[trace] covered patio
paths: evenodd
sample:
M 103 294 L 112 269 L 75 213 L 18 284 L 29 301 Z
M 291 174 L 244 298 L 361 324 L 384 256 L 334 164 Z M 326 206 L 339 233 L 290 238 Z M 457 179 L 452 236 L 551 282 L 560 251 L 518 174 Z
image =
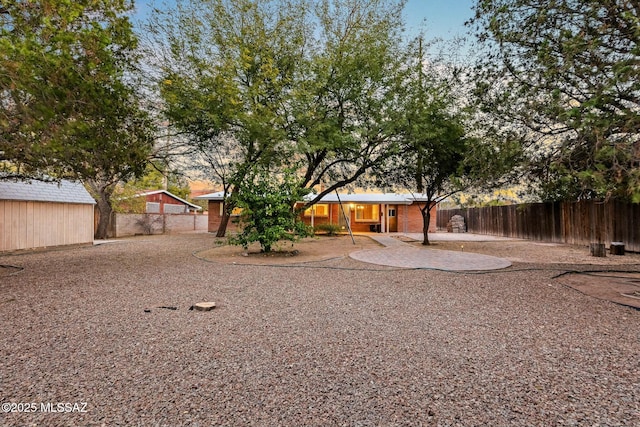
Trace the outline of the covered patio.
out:
M 337 224 L 344 232 L 350 228 L 353 232 L 404 233 L 421 233 L 423 228 L 423 221 L 420 209 L 427 201 L 419 195 L 394 193 L 367 193 L 339 194 L 333 193 L 326 195 L 317 203 L 303 212 L 303 220 L 308 224 L 315 227 L 322 224 Z M 434 232 L 436 228 L 436 207 L 433 207 L 429 228 L 429 232 Z

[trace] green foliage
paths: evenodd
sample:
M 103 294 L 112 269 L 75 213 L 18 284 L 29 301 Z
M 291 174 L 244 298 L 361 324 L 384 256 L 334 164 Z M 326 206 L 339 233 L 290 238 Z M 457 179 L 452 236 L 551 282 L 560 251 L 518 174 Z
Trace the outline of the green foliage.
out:
M 335 224 L 331 224 L 325 223 L 327 224 L 320 224 L 315 226 L 314 229 L 315 234 L 318 234 L 318 232 L 322 232 L 330 236 L 335 236 L 341 233 L 341 228 L 339 225 Z
M 470 23 L 485 46 L 480 67 L 478 94 L 483 101 L 486 109 L 509 126 L 519 124 L 521 140 L 529 147 L 530 166 L 528 175 L 537 186 L 542 198 L 548 200 L 571 200 L 610 197 L 636 200 L 640 194 L 640 176 L 637 165 L 640 160 L 637 147 L 640 130 L 640 30 L 640 10 L 634 2 L 611 0 L 561 0 L 552 2 L 523 0 L 485 0 L 477 3 L 475 17 Z
M 149 163 L 146 168 L 144 174 L 138 178 L 128 181 L 124 186 L 125 189 L 132 189 L 139 192 L 151 190 L 160 190 L 166 188 L 166 190 L 183 199 L 187 199 L 190 192 L 189 185 L 183 176 L 174 172 L 169 170 L 165 165 Z
M 140 192 L 136 188 L 130 187 L 125 185 L 125 186 L 116 188 L 113 193 L 112 198 L 112 208 L 115 213 L 133 213 L 142 214 L 146 212 L 146 199 L 143 197 L 135 197 Z
M 408 46 L 406 71 L 396 90 L 398 101 L 393 116 L 397 148 L 384 167 L 376 171 L 379 184 L 419 193 L 424 202 L 422 209 L 424 229 L 424 244 L 428 244 L 428 225 L 431 210 L 435 203 L 463 190 L 487 188 L 493 185 L 511 169 L 517 158 L 517 147 L 491 137 L 476 128 L 478 112 L 466 105 L 458 94 L 463 86 L 458 69 L 450 64 L 426 61 L 422 37 Z
M 456 94 L 462 84 L 458 77 L 458 71 L 446 63 L 425 65 L 423 42 L 420 37 L 409 48 L 408 60 L 409 66 L 398 91 L 399 101 L 394 116 L 398 150 L 380 173 L 378 179 L 381 184 L 416 191 L 431 201 L 437 201 L 467 188 L 488 186 L 512 167 L 513 152 L 492 139 L 478 136 L 472 128 L 475 110 L 464 107 L 463 102 Z
M 18 0 L 2 3 L 0 10 L 0 168 L 5 167 L 9 173 L 21 177 L 46 174 L 57 177 L 70 177 L 82 180 L 97 199 L 101 218 L 96 235 L 100 238 L 106 237 L 108 221 L 111 216 L 111 195 L 117 183 L 143 172 L 153 141 L 151 121 L 141 109 L 131 81 L 137 60 L 137 41 L 127 15 L 133 6 L 129 1 L 115 0 L 54 1 L 50 0 Z
M 115 0 L 85 1 L 18 0 L 3 3 L 0 19 L 0 152 L 3 160 L 12 165 L 12 172 L 19 175 L 31 175 L 45 172 L 56 175 L 95 176 L 95 163 L 120 165 L 123 161 L 134 168 L 138 167 L 138 149 L 145 158 L 148 141 L 141 147 L 136 146 L 136 137 L 129 141 L 123 140 L 126 135 L 135 132 L 145 119 L 136 109 L 129 90 L 121 79 L 129 67 L 138 44 L 128 19 L 124 14 L 132 7 L 129 3 Z
M 227 193 L 234 195 L 254 164 L 269 168 L 276 177 L 286 169 L 295 169 L 299 187 L 311 188 L 321 183 L 327 184 L 318 198 L 357 179 L 389 156 L 393 142 L 391 112 L 395 98 L 391 89 L 399 68 L 398 52 L 401 39 L 401 12 L 404 0 L 291 0 L 285 1 L 263 0 L 197 0 L 180 4 L 173 10 L 157 10 L 148 28 L 157 43 L 152 47 L 162 74 L 158 84 L 165 106 L 164 113 L 174 128 L 186 141 L 197 162 L 205 164 L 213 180 L 222 185 Z
M 252 242 L 259 242 L 263 252 L 270 252 L 274 244 L 281 240 L 294 241 L 310 235 L 312 230 L 301 221 L 299 214 L 294 208 L 295 202 L 302 200 L 305 194 L 309 194 L 307 190 L 299 188 L 293 175 L 288 171 L 283 175 L 280 182 L 275 182 L 272 175 L 263 169 L 254 168 L 243 183 L 240 190 L 235 197 L 235 206 L 242 208 L 242 213 L 240 218 L 241 232 L 235 236 L 229 238 L 230 244 L 241 245 L 246 249 Z
M 115 212 L 141 213 L 145 213 L 146 209 L 146 201 L 143 197 L 134 197 L 143 192 L 149 191 L 166 189 L 173 194 L 188 201 L 190 189 L 183 177 L 175 173 L 162 171 L 165 167 L 149 163 L 145 170 L 145 174 L 135 179 L 130 180 L 123 184 L 118 186 L 114 191 L 112 205 Z

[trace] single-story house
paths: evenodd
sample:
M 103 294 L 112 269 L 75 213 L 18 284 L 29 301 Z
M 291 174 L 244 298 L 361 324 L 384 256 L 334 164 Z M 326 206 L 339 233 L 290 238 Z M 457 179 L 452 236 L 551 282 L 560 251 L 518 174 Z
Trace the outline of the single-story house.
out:
M 332 193 L 326 195 L 317 203 L 303 212 L 302 216 L 304 222 L 312 226 L 323 224 L 336 224 L 346 231 L 348 224 L 353 232 L 390 232 L 421 233 L 423 228 L 422 214 L 420 208 L 424 206 L 425 200 L 418 195 L 391 193 L 368 193 L 338 194 Z M 208 232 L 216 232 L 220 225 L 223 212 L 224 192 L 215 192 L 196 197 L 194 199 L 208 200 L 209 217 L 208 222 Z M 429 229 L 430 233 L 436 231 L 436 207 L 432 207 Z M 233 217 L 239 216 L 240 211 L 236 210 L 228 225 L 228 230 L 234 230 L 237 222 Z
M 94 209 L 95 201 L 82 184 L 64 180 L 60 182 L 46 182 L 33 180 L 29 182 L 0 181 L 0 251 L 7 251 L 79 244 L 92 244 L 94 236 Z
M 145 198 L 146 204 L 145 213 L 168 214 L 177 214 L 194 213 L 202 210 L 202 208 L 175 195 L 166 190 L 154 190 L 137 194 L 132 197 L 139 198 Z

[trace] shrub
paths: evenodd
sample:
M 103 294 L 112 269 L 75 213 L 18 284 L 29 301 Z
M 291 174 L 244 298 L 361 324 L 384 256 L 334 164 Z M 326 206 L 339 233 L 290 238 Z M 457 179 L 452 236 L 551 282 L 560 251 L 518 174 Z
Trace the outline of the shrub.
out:
M 309 190 L 297 187 L 295 177 L 291 174 L 285 174 L 279 180 L 272 176 L 266 171 L 256 171 L 248 177 L 237 196 L 237 207 L 242 208 L 240 219 L 241 230 L 239 234 L 228 239 L 231 244 L 240 245 L 246 249 L 251 242 L 259 242 L 263 252 L 270 252 L 274 244 L 281 240 L 285 240 L 294 242 L 309 235 L 311 230 L 300 220 L 299 215 L 294 209 L 295 202 L 302 199 Z
M 339 225 L 335 224 L 321 224 L 314 227 L 314 231 L 317 235 L 318 232 L 323 232 L 330 236 L 334 236 L 339 234 L 341 232 L 341 228 Z

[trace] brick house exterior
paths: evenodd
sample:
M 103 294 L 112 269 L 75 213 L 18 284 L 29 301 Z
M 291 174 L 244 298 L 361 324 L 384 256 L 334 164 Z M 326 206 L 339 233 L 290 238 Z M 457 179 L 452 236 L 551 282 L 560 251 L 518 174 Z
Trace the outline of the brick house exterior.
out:
M 408 194 L 382 193 L 362 193 L 358 194 L 327 195 L 318 203 L 302 213 L 302 219 L 306 224 L 316 226 L 323 224 L 335 224 L 347 231 L 347 221 L 353 232 L 385 232 L 422 233 L 422 215 L 420 208 L 424 206 L 424 200 L 419 197 Z M 216 232 L 220 226 L 223 212 L 222 208 L 224 196 L 222 192 L 217 192 L 196 197 L 195 199 L 208 200 L 208 232 Z M 437 207 L 433 206 L 431 213 L 429 232 L 436 232 L 436 225 Z M 227 228 L 228 232 L 237 230 L 238 215 L 232 215 Z
M 347 218 L 353 232 L 379 232 L 422 233 L 423 223 L 421 209 L 425 202 L 421 199 L 408 194 L 382 193 L 363 193 L 359 194 L 326 195 L 318 204 L 303 213 L 303 221 L 309 225 L 317 226 L 323 224 L 338 224 L 342 229 L 347 230 Z M 432 207 L 429 228 L 429 232 L 436 232 L 436 218 L 437 206 Z

